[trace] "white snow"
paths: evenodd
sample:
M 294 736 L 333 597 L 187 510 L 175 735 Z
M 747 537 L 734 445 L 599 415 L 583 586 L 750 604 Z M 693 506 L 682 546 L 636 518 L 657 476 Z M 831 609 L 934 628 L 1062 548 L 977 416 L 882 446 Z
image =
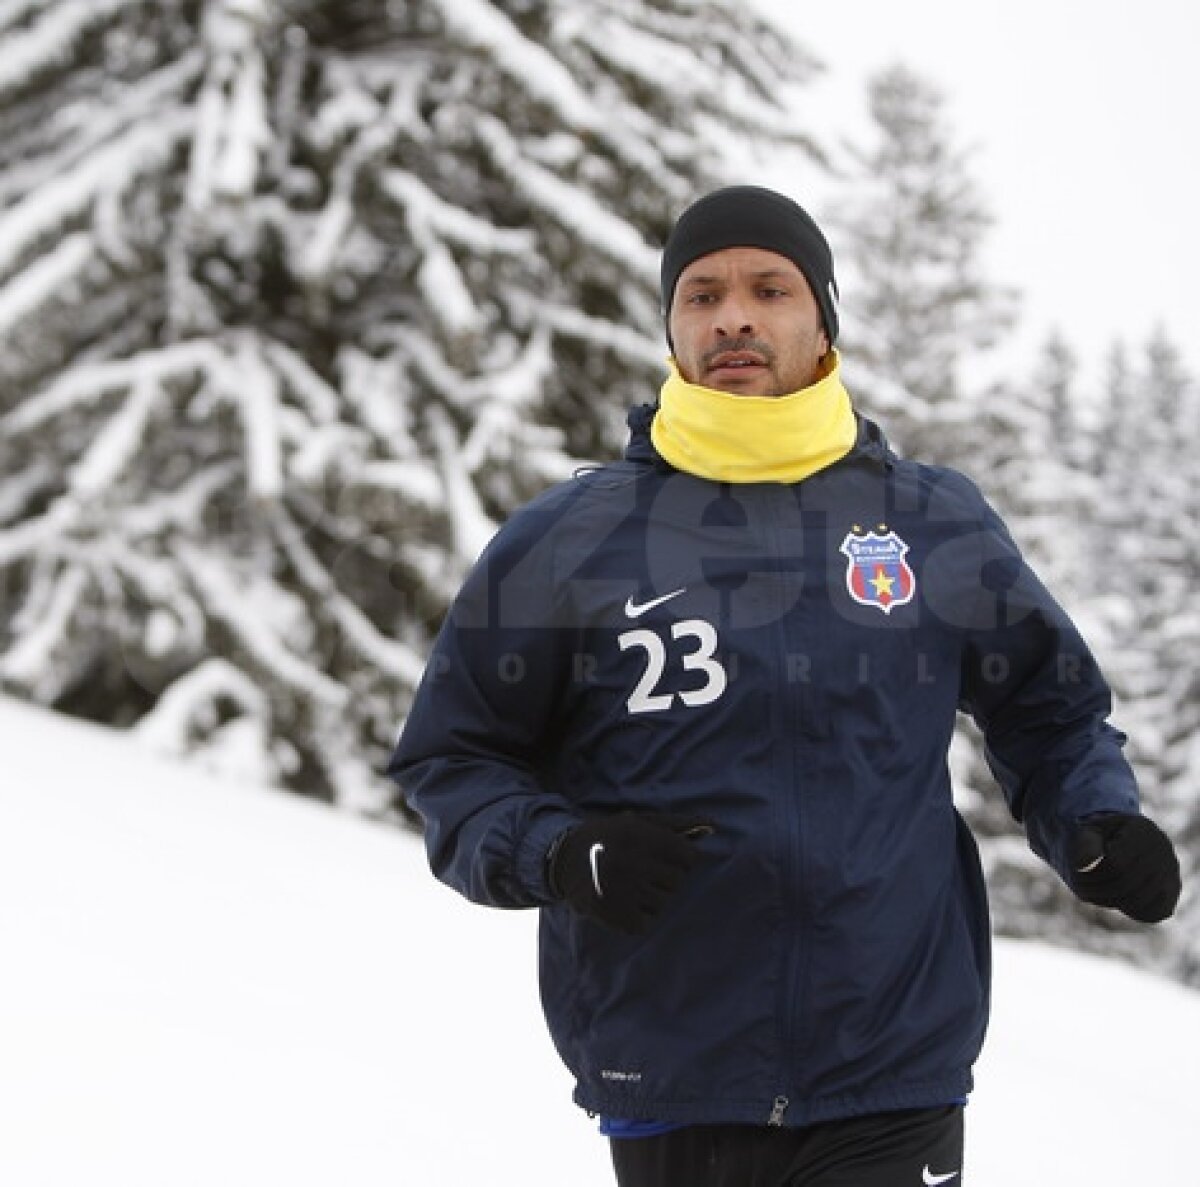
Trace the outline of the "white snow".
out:
M 306 542 L 302 533 L 291 519 L 281 511 L 275 522 L 276 534 L 299 578 L 310 590 L 321 596 L 328 614 L 341 628 L 344 641 L 359 652 L 367 670 L 388 675 L 411 687 L 420 681 L 424 667 L 423 658 L 409 647 L 381 633 L 357 605 L 338 589 L 336 582 Z
M 562 40 L 577 40 L 587 46 L 590 51 L 622 73 L 637 79 L 641 85 L 652 90 L 661 89 L 668 80 L 681 96 L 687 96 L 696 102 L 712 89 L 713 77 L 697 51 L 682 41 L 644 31 L 637 37 L 630 37 L 628 18 L 617 18 L 605 13 L 585 14 L 580 10 L 568 26 L 566 19 L 559 21 L 558 34 Z
M 114 414 L 102 428 L 77 464 L 71 469 L 70 488 L 79 500 L 93 499 L 100 500 L 114 484 L 142 447 L 151 418 L 162 397 L 162 389 L 151 379 L 142 377 L 134 383 L 120 411 Z
M 352 81 L 352 76 L 339 77 L 337 90 L 322 102 L 318 112 L 312 120 L 309 134 L 315 144 L 324 149 L 329 149 L 339 140 L 357 133 L 361 129 L 377 121 L 383 112 L 383 108 L 377 99 Z
M 0 725 L 7 757 L 0 797 L 0 949 L 6 957 L 0 999 L 0 1182 L 29 1187 L 325 1187 L 458 1187 L 470 1183 L 611 1187 L 606 1148 L 591 1122 L 569 1102 L 570 1083 L 544 1032 L 536 996 L 533 915 L 472 908 L 430 878 L 417 840 L 276 791 L 216 779 L 147 754 L 131 739 L 0 698 Z M 995 1019 L 968 1117 L 967 1180 L 975 1187 L 1046 1183 L 1114 1187 L 1145 1182 L 1194 1183 L 1193 1120 L 1200 1082 L 1200 995 L 1108 962 L 1034 945 L 999 943 Z
M 233 365 L 221 368 L 226 393 L 240 408 L 246 434 L 247 484 L 252 495 L 266 501 L 279 499 L 283 491 L 282 445 L 280 440 L 279 379 L 277 373 L 265 364 L 254 340 L 248 335 L 240 338 Z
M 542 210 L 581 239 L 622 266 L 647 278 L 657 277 L 660 253 L 648 245 L 632 225 L 604 206 L 587 191 L 565 181 L 537 165 L 524 155 L 518 143 L 497 118 L 481 115 L 477 120 L 476 127 L 482 143 L 498 168 L 505 172 L 512 183 L 536 209 Z
M 13 625 L 13 630 L 18 640 L 0 660 L 0 676 L 17 687 L 30 690 L 35 697 L 51 700 L 59 690 L 58 682 L 62 674 L 54 660 L 88 590 L 91 578 L 81 566 L 69 565 L 55 579 L 34 583 L 29 597 Z M 44 597 L 34 596 L 44 592 Z
M 574 338 L 610 349 L 620 358 L 645 366 L 664 367 L 668 353 L 666 345 L 657 338 L 641 333 L 627 325 L 590 316 L 567 306 L 553 304 L 548 301 L 533 301 L 514 291 L 509 299 L 515 310 L 548 326 L 561 336 Z
M 377 157 L 388 150 L 396 133 L 396 128 L 386 114 L 364 128 L 356 135 L 353 145 L 347 148 L 335 167 L 330 182 L 330 196 L 323 210 L 318 214 L 299 263 L 299 273 L 309 285 L 320 286 L 330 284 L 345 263 L 348 254 L 347 241 L 354 235 L 356 214 L 353 196 L 360 172 Z
M 70 509 L 60 499 L 46 514 L 25 520 L 14 526 L 0 531 L 0 567 L 10 564 L 17 558 L 22 558 L 46 547 L 59 533 Z
M 222 0 L 206 9 L 203 27 L 203 41 L 213 61 L 198 106 L 199 117 L 188 186 L 189 203 L 194 210 L 204 209 L 214 195 L 236 203 L 248 199 L 254 192 L 261 160 L 273 142 L 266 112 L 265 66 L 256 41 L 268 20 L 267 8 L 257 0 Z
M 197 99 L 195 132 L 191 147 L 187 192 L 189 206 L 195 211 L 202 211 L 208 206 L 213 184 L 213 174 L 218 155 L 226 108 L 226 103 L 222 85 L 216 78 L 210 76 Z
M 425 304 L 448 337 L 455 338 L 472 334 L 482 327 L 484 319 L 452 254 L 444 245 L 423 234 L 415 234 L 424 258 L 417 275 L 417 283 Z
M 534 253 L 537 249 L 536 236 L 527 228 L 499 228 L 486 219 L 445 201 L 416 176 L 398 169 L 392 169 L 381 174 L 379 179 L 383 191 L 405 210 L 411 226 L 459 245 L 478 255 L 507 255 L 517 257 Z
M 414 688 L 419 682 L 425 667 L 423 657 L 411 648 L 382 633 L 352 600 L 341 594 L 330 599 L 329 605 L 331 616 L 341 629 L 346 640 L 363 658 L 368 667 Z
M 526 38 L 504 14 L 493 5 L 482 0 L 436 0 L 436 6 L 440 11 L 448 31 L 466 47 L 482 51 L 495 60 L 498 67 L 534 96 L 555 110 L 574 127 L 596 131 L 598 122 L 592 101 L 564 64 L 543 46 Z
M 8 0 L 0 9 L 0 31 L 6 31 L 15 27 L 32 16 L 36 16 L 36 10 L 46 5 L 46 0 Z
M 353 175 L 340 168 L 335 179 L 335 191 L 315 222 L 313 231 L 299 266 L 299 271 L 309 284 L 315 285 L 324 282 L 331 275 L 339 261 L 340 253 L 354 222 L 354 209 L 349 195 Z
M 197 536 L 202 534 L 200 527 L 206 507 L 219 491 L 241 480 L 242 467 L 231 459 L 204 464 L 176 490 L 123 510 L 121 520 L 126 535 L 131 538 L 163 532 L 172 524 L 180 528 L 187 534 Z M 172 600 L 172 609 L 178 609 L 177 601 Z
M 0 421 L 0 432 L 12 434 L 32 432 L 76 406 L 96 401 L 113 392 L 137 383 L 165 382 L 170 377 L 209 370 L 219 365 L 221 356 L 211 342 L 198 340 L 177 343 L 155 350 L 145 351 L 130 359 L 79 363 L 60 373 L 48 386 L 28 396 Z
M 34 497 L 49 486 L 58 477 L 55 469 L 45 457 L 36 457 L 28 459 L 28 467 L 22 471 L 6 474 L 4 483 L 0 488 L 0 524 L 8 524 L 22 515 Z
M 223 198 L 231 200 L 244 200 L 253 193 L 257 179 L 260 155 L 271 146 L 272 135 L 267 119 L 264 93 L 265 69 L 261 54 L 248 50 L 243 56 L 232 90 L 224 151 L 217 166 L 216 188 Z
M 192 734 L 196 726 L 210 730 L 215 723 L 215 703 L 222 698 L 238 704 L 245 714 L 258 720 L 269 716 L 269 705 L 261 690 L 238 668 L 222 658 L 210 658 L 171 684 L 159 698 L 152 711 L 139 721 L 132 733 L 149 749 L 162 755 L 181 756 L 188 754 Z
M 303 621 L 303 613 L 288 604 L 282 590 L 269 582 L 256 589 L 240 584 L 213 554 L 184 541 L 176 544 L 178 556 L 206 607 L 208 614 L 219 619 L 234 633 L 252 661 L 293 694 L 331 708 L 342 708 L 348 695 L 345 689 L 309 663 L 296 651 L 290 649 L 285 637 L 290 630 L 295 633 Z
M 141 122 L 127 133 L 93 152 L 75 167 L 40 186 L 0 214 L 0 275 L 8 275 L 43 241 L 53 241 L 64 225 L 86 211 L 97 196 L 118 177 L 126 181 L 163 165 L 179 140 L 192 130 L 192 113 L 183 111 L 164 113 L 158 120 Z
M 52 298 L 59 297 L 95 255 L 95 244 L 90 234 L 78 232 L 66 237 L 49 252 L 15 275 L 11 281 L 0 290 L 0 335 L 8 336 L 14 328 L 34 314 Z
M 0 95 L 19 88 L 34 72 L 59 64 L 68 57 L 74 44 L 87 33 L 89 27 L 107 20 L 123 8 L 130 6 L 131 0 L 59 0 L 51 13 L 17 33 L 10 33 L 6 38 L 4 52 L 0 57 Z
M 267 9 L 257 0 L 222 0 L 206 9 L 203 25 L 203 42 L 212 60 L 206 81 L 197 103 L 197 123 L 190 163 L 187 200 L 192 210 L 204 210 L 215 196 L 227 202 L 243 202 L 253 195 L 261 162 L 273 142 L 266 111 L 265 65 L 256 41 L 268 19 Z
M 563 433 L 550 427 L 531 425 L 530 406 L 538 401 L 554 376 L 555 368 L 549 333 L 545 325 L 538 325 L 510 366 L 501 370 L 486 372 L 466 385 L 466 390 L 476 398 L 479 413 L 467 437 L 462 456 L 463 465 L 472 473 L 479 471 L 487 458 L 501 455 L 507 460 L 525 456 L 525 448 L 539 438 L 561 447 Z
M 357 486 L 396 492 L 407 501 L 430 510 L 439 509 L 442 497 L 442 486 L 435 469 L 420 458 L 406 458 L 398 461 L 367 461 L 357 467 L 349 477 Z
M 430 430 L 434 443 L 442 479 L 445 500 L 457 556 L 473 560 L 481 554 L 485 546 L 495 534 L 497 525 L 487 516 L 463 462 L 461 445 L 455 429 L 446 414 L 435 405 L 429 409 Z
M 266 356 L 280 373 L 295 398 L 304 405 L 309 416 L 316 425 L 333 424 L 338 418 L 340 396 L 309 364 L 305 359 L 288 346 L 275 340 L 262 339 L 262 348 Z

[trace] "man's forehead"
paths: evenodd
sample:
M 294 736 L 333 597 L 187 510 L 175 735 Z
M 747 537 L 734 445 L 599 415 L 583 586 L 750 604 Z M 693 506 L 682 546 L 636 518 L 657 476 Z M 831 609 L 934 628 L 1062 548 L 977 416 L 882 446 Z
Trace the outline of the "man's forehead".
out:
M 756 278 L 795 277 L 804 275 L 791 259 L 766 249 L 751 247 L 731 247 L 712 252 L 691 262 L 680 275 L 679 284 L 694 284 L 713 283 L 728 278 L 731 272 L 745 272 Z

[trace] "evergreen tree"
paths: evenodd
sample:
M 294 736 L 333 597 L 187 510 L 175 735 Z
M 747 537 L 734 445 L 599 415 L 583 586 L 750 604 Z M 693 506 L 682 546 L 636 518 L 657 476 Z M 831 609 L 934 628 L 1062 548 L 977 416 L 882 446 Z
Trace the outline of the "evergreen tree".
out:
M 1114 691 L 1113 723 L 1128 734 L 1127 754 L 1138 775 L 1144 806 L 1174 837 L 1185 869 L 1185 887 L 1194 882 L 1200 826 L 1200 759 L 1195 740 L 1200 729 L 1200 687 L 1194 678 L 1200 653 L 1200 620 L 1191 607 L 1188 571 L 1197 554 L 1185 509 L 1193 496 L 1188 463 L 1197 433 L 1196 391 L 1174 347 L 1160 331 L 1136 361 L 1121 343 L 1110 351 L 1103 381 L 1102 416 L 1090 448 L 1063 487 L 1056 526 L 1052 507 L 1044 522 L 1070 544 L 1070 566 L 1056 570 L 1053 556 L 1038 563 L 1063 581 L 1062 598 L 1083 630 Z M 1147 931 L 1117 915 L 1080 905 L 1044 871 L 1005 844 L 998 852 L 989 838 L 982 848 L 1000 856 L 991 872 L 998 928 L 1007 934 L 1042 937 L 1127 958 L 1195 983 L 1200 982 L 1200 947 L 1195 943 L 1196 895 L 1189 886 L 1180 909 L 1181 925 Z M 1038 537 L 1027 517 L 1017 515 L 1018 531 Z
M 1060 599 L 1076 588 L 1086 587 L 1088 553 L 1085 530 L 1098 500 L 1095 475 L 1086 470 L 1087 449 L 1076 415 L 1073 387 L 1075 358 L 1062 337 L 1053 335 L 1045 343 L 1037 366 L 1030 375 L 1006 381 L 991 404 L 983 429 L 988 435 L 986 485 L 1042 580 Z
M 1138 466 L 1137 447 L 1138 421 L 1143 411 L 1138 406 L 1134 372 L 1126 343 L 1118 341 L 1112 345 L 1105 359 L 1101 407 L 1101 420 L 1095 435 L 1094 466 L 1102 481 L 1120 490 L 1133 478 Z M 1105 514 L 1105 524 L 1127 523 L 1135 512 L 1128 499 L 1118 499 L 1108 504 Z
M 388 4 L 330 0 L 18 0 L 0 13 L 0 120 L 0 574 L 0 680 L 44 703 L 139 729 L 161 747 L 197 754 L 369 811 L 382 807 L 378 763 L 388 751 L 446 601 L 496 523 L 518 502 L 618 443 L 622 411 L 661 379 L 663 350 L 657 300 L 657 249 L 671 218 L 697 190 L 721 181 L 721 141 L 808 145 L 777 89 L 810 75 L 808 56 L 735 3 L 712 0 L 402 0 Z
M 1112 393 L 1108 438 L 1117 456 L 1110 460 L 1110 469 L 1127 477 L 1111 507 L 1096 518 L 1100 527 L 1094 547 L 1111 558 L 1103 584 L 1113 599 L 1120 588 L 1129 602 L 1115 665 L 1119 683 L 1126 693 L 1131 752 L 1142 780 L 1143 797 L 1180 845 L 1188 892 L 1180 909 L 1182 948 L 1172 951 L 1168 967 L 1200 983 L 1200 946 L 1195 928 L 1200 912 L 1194 885 L 1200 837 L 1200 679 L 1200 618 L 1195 609 L 1196 580 L 1200 572 L 1200 546 L 1194 532 L 1196 501 L 1194 456 L 1200 441 L 1200 394 L 1173 342 L 1159 328 L 1146 345 L 1138 368 L 1125 390 Z M 1132 410 L 1118 407 L 1119 396 L 1131 397 Z
M 904 65 L 895 65 L 879 73 L 868 83 L 872 143 L 851 150 L 851 160 L 830 221 L 839 232 L 848 315 L 844 349 L 854 377 L 853 389 L 866 410 L 880 415 L 892 439 L 908 453 L 932 461 L 953 462 L 971 454 L 985 392 L 974 388 L 963 376 L 972 357 L 996 343 L 1011 322 L 1013 296 L 988 280 L 982 262 L 982 245 L 992 222 L 970 173 L 968 155 L 955 145 L 939 90 Z
M 1051 440 L 1061 445 L 1061 455 L 1073 465 L 1086 468 L 1086 451 L 1083 447 L 1080 419 L 1077 412 L 1078 394 L 1075 389 L 1079 362 L 1075 352 L 1062 334 L 1055 329 L 1045 341 L 1037 373 L 1033 380 L 1046 392 L 1047 427 L 1052 434 Z

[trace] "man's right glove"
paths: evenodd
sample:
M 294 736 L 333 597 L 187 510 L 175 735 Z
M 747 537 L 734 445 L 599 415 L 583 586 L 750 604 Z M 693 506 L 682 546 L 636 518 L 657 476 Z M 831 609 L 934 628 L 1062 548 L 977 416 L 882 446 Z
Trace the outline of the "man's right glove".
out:
M 1073 889 L 1082 900 L 1096 905 L 1118 909 L 1134 920 L 1146 923 L 1161 922 L 1173 913 L 1181 893 L 1180 863 L 1169 839 L 1149 818 L 1132 815 L 1106 815 L 1089 818 L 1081 822 L 1073 839 L 1072 851 Z
M 568 830 L 555 841 L 547 857 L 550 888 L 578 913 L 630 935 L 645 933 L 704 856 L 694 841 L 713 832 L 712 826 L 699 819 L 675 815 L 624 812 L 617 815 L 593 818 Z

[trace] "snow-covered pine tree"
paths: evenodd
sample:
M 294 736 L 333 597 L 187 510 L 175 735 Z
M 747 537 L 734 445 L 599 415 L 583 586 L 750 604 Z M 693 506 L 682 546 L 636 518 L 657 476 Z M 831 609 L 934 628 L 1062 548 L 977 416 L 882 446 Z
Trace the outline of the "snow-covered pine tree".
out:
M 945 100 L 936 87 L 908 67 L 897 63 L 871 78 L 868 88 L 871 143 L 850 147 L 850 163 L 837 190 L 829 221 L 837 236 L 847 323 L 844 348 L 855 394 L 865 411 L 880 418 L 893 441 L 906 452 L 923 460 L 953 463 L 977 455 L 975 438 L 988 393 L 963 379 L 965 365 L 998 341 L 1013 319 L 1013 294 L 987 278 L 981 250 L 992 220 L 970 174 L 968 155 L 958 147 L 945 112 Z
M 1045 392 L 1047 427 L 1052 435 L 1050 439 L 1058 443 L 1060 447 L 1056 451 L 1074 467 L 1084 470 L 1088 469 L 1088 442 L 1078 405 L 1080 397 L 1076 387 L 1079 364 L 1077 354 L 1061 332 L 1055 328 L 1044 342 L 1037 370 L 1031 381 Z
M 1088 450 L 1078 421 L 1074 355 L 1060 335 L 1054 334 L 1045 342 L 1035 367 L 1027 376 L 1008 376 L 990 400 L 984 417 L 990 439 L 979 455 L 988 459 L 983 471 L 974 460 L 963 463 L 999 507 L 1021 548 L 1052 593 L 1067 605 L 1090 641 L 1109 639 L 1101 606 L 1085 594 L 1090 529 L 1098 496 L 1096 477 L 1087 469 Z M 956 789 L 959 802 L 979 840 L 998 932 L 1011 935 L 1040 935 L 1047 928 L 1044 919 L 1060 909 L 1067 897 L 1052 872 L 1032 855 L 1024 836 L 1016 827 L 985 763 L 976 728 L 963 721 L 956 739 Z
M 804 51 L 729 0 L 15 0 L 0 11 L 0 581 L 0 680 L 23 695 L 103 721 L 136 726 L 157 745 L 208 757 L 369 812 L 382 806 L 378 765 L 393 741 L 431 633 L 465 567 L 512 505 L 617 444 L 622 406 L 645 398 L 662 373 L 655 253 L 672 216 L 699 189 L 722 180 L 720 143 L 763 140 L 804 150 L 808 142 L 776 96 L 814 70 Z
M 1195 606 L 1196 581 L 1200 576 L 1200 546 L 1194 528 L 1199 506 L 1192 460 L 1200 447 L 1200 389 L 1185 367 L 1178 349 L 1162 329 L 1155 331 L 1134 363 L 1119 345 L 1111 354 L 1096 462 L 1103 481 L 1089 540 L 1092 584 L 1103 605 L 1112 607 L 1114 645 L 1104 657 L 1119 699 L 1121 722 L 1130 735 L 1129 751 L 1140 776 L 1144 801 L 1179 843 L 1187 890 L 1180 912 L 1182 926 L 1170 932 L 1172 943 L 1152 958 L 1173 973 L 1200 985 L 1200 943 L 1196 940 L 1200 905 L 1195 886 L 1200 837 L 1200 622 Z M 1147 963 L 1147 944 L 1123 936 L 1120 942 Z
M 1081 585 L 1085 572 L 1085 532 L 1099 498 L 1096 476 L 1087 469 L 1088 448 L 1079 420 L 1073 388 L 1075 365 L 1073 353 L 1061 337 L 1053 334 L 1044 346 L 1034 370 L 1028 375 L 1007 377 L 988 401 L 984 421 L 988 438 L 987 470 L 977 478 L 987 486 L 1045 583 L 1060 598 Z
M 1012 519 L 1018 536 L 1027 536 L 1038 564 L 1083 630 L 1114 690 L 1114 723 L 1129 735 L 1128 754 L 1138 774 L 1145 807 L 1175 838 L 1185 870 L 1185 885 L 1193 883 L 1200 828 L 1200 759 L 1195 740 L 1200 729 L 1200 686 L 1194 677 L 1200 652 L 1200 620 L 1190 606 L 1185 574 L 1196 556 L 1185 509 L 1193 496 L 1187 465 L 1200 433 L 1196 391 L 1173 347 L 1160 332 L 1136 360 L 1121 343 L 1111 349 L 1103 378 L 1102 416 L 1092 432 L 1077 424 L 1072 449 L 1042 449 L 1037 472 L 1049 479 L 1051 457 L 1060 461 L 1058 524 L 1054 515 L 1054 482 L 1047 485 L 1047 514 L 1031 516 L 1025 487 L 1006 480 L 1001 484 L 1016 508 Z M 1008 839 L 994 808 L 972 821 L 982 834 L 997 929 L 1005 934 L 1040 937 L 1129 959 L 1200 984 L 1200 949 L 1195 942 L 1196 894 L 1189 888 L 1180 911 L 1182 925 L 1153 929 L 1138 928 L 1116 913 L 1081 906 L 1017 841 Z M 1052 342 L 1040 368 L 1054 390 L 1063 354 Z M 1063 543 L 1061 553 L 1047 552 L 1039 521 Z M 1059 420 L 1057 394 L 1046 405 L 1046 432 Z M 980 786 L 980 771 L 972 766 L 968 785 Z M 1069 398 L 1077 409 L 1083 400 L 1077 392 Z M 1001 464 L 1000 475 L 1017 473 Z
M 1135 362 L 1121 343 L 1112 348 L 1107 366 L 1102 420 L 1097 431 L 1095 461 L 1101 492 L 1089 524 L 1088 553 L 1095 559 L 1088 574 L 1090 590 L 1110 608 L 1112 680 L 1121 698 L 1139 719 L 1131 746 L 1153 794 L 1163 781 L 1160 766 L 1165 751 L 1159 731 L 1172 707 L 1168 689 L 1179 658 L 1176 644 L 1164 646 L 1163 633 L 1186 621 L 1191 595 L 1189 561 L 1196 553 L 1185 523 L 1191 484 L 1181 460 L 1186 456 L 1185 441 L 1195 434 L 1190 386 L 1174 347 L 1158 332 Z

